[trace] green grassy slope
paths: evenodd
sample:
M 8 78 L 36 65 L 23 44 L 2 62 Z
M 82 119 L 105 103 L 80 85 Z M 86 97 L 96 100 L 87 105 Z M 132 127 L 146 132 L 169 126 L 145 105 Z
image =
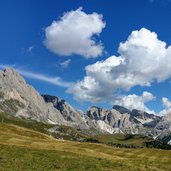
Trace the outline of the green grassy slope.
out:
M 100 134 L 93 137 L 93 138 L 99 141 L 99 142 L 111 145 L 117 145 L 121 144 L 125 146 L 126 147 L 131 147 L 129 146 L 138 147 L 144 147 L 144 142 L 149 141 L 150 141 L 150 138 L 146 137 L 147 136 L 135 135 L 126 135 L 126 136 L 122 134 L 108 135 L 104 134 Z
M 23 119 L 21 118 L 15 117 L 12 115 L 5 113 L 0 112 L 0 122 L 3 123 L 9 123 L 23 127 L 27 128 L 32 129 L 39 132 L 46 133 L 46 134 L 48 133 L 47 130 L 48 129 L 53 127 L 54 126 L 50 124 L 46 124 L 39 122 L 24 119 L 23 117 Z
M 31 129 L 39 132 L 44 133 L 49 135 L 50 134 L 47 130 L 50 128 L 54 127 L 55 126 L 51 124 L 47 124 L 39 122 L 38 122 L 31 120 L 27 120 L 23 118 L 24 119 L 16 117 L 15 117 L 6 113 L 1 113 L 0 111 L 0 123 L 9 123 L 20 126 L 22 127 Z M 78 141 L 82 141 L 84 139 L 89 138 L 89 135 L 85 133 L 78 131 L 75 129 L 71 127 L 67 126 L 58 126 L 58 131 L 55 133 L 51 133 L 52 136 L 59 139 L 71 140 Z
M 32 171 L 30 170 L 41 171 L 84 171 L 124 171 L 171 171 L 171 151 L 154 149 L 138 148 L 140 149 L 116 148 L 107 146 L 102 144 L 82 143 L 78 142 L 61 140 L 57 140 L 44 134 L 28 129 L 11 124 L 5 124 L 0 123 L 0 171 Z

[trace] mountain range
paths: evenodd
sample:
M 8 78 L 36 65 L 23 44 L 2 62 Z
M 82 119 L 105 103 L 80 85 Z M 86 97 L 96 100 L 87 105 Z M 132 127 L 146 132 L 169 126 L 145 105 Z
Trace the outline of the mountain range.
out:
M 114 105 L 111 110 L 109 110 L 95 106 L 90 107 L 85 113 L 79 110 L 74 109 L 73 107 L 64 100 L 58 97 L 46 94 L 40 95 L 31 85 L 27 84 L 25 80 L 18 72 L 11 68 L 6 68 L 0 72 L 0 112 L 6 113 L 13 116 L 18 118 L 22 118 L 26 119 L 30 121 L 36 121 L 40 122 L 55 125 L 51 128 L 51 132 L 55 132 L 56 128 L 60 125 L 69 126 L 79 130 L 89 131 L 90 134 L 100 133 L 117 134 L 119 133 L 124 134 L 137 134 L 144 135 L 155 138 L 166 136 L 171 134 L 171 112 L 163 116 L 159 116 L 136 109 L 130 110 L 122 106 Z M 170 140 L 168 138 L 168 143 Z

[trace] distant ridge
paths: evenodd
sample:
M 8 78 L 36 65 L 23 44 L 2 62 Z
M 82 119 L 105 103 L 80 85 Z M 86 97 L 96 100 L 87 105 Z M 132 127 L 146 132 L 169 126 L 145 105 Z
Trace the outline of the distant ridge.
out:
M 162 133 L 169 134 L 171 130 L 171 114 L 166 115 L 162 118 L 153 114 L 148 114 L 147 112 L 141 111 L 137 109 L 130 110 L 122 106 L 116 105 L 115 104 L 111 110 L 109 110 L 93 106 L 88 109 L 86 113 L 84 113 L 75 109 L 64 100 L 54 96 L 46 94 L 41 96 L 32 86 L 28 85 L 23 77 L 17 72 L 11 68 L 7 68 L 0 72 L 0 111 L 5 112 L 12 115 L 17 117 L 21 117 L 25 118 L 29 120 L 35 120 L 39 122 L 48 123 L 55 125 L 64 125 L 73 127 L 77 129 L 84 130 L 92 130 L 92 128 L 100 132 L 114 134 L 118 133 L 127 134 L 141 134 L 150 136 L 155 137 Z

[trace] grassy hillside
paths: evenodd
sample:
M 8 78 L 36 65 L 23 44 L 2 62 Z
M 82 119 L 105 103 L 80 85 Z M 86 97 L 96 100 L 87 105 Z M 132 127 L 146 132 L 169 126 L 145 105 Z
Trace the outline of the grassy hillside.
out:
M 55 126 L 50 124 L 46 124 L 39 122 L 33 121 L 15 117 L 11 115 L 4 113 L 0 113 L 0 122 L 3 123 L 12 123 L 12 124 L 31 129 L 49 135 L 51 135 L 56 138 L 59 139 L 69 140 L 83 142 L 100 143 L 115 147 L 122 147 L 133 148 L 146 147 L 153 148 L 153 147 L 157 148 L 166 149 L 170 149 L 171 147 L 164 143 L 152 140 L 147 137 L 138 135 L 128 135 L 126 136 L 122 134 L 113 135 L 107 134 L 101 134 L 99 133 L 93 136 L 90 133 L 90 129 L 88 133 L 88 130 L 79 131 L 71 127 L 67 126 L 57 126 L 57 129 L 55 133 L 52 133 L 48 132 L 48 129 L 53 127 Z M 95 132 L 95 129 L 91 131 Z
M 122 170 L 131 171 L 170 171 L 171 169 L 171 151 L 154 149 L 138 148 L 140 149 L 116 148 L 110 147 L 102 144 L 82 143 L 71 141 L 67 141 L 57 140 L 44 134 L 36 132 L 36 131 L 24 128 L 12 124 L 8 124 L 0 123 L 0 171 L 33 171 L 31 170 L 40 171 L 58 171 L 96 171 L 118 171 Z
M 81 141 L 90 137 L 88 134 L 78 131 L 75 129 L 71 127 L 67 126 L 58 126 L 58 131 L 57 129 L 56 133 L 52 133 L 48 132 L 48 128 L 49 129 L 55 126 L 51 124 L 47 124 L 39 122 L 38 122 L 31 120 L 27 120 L 23 118 L 24 119 L 16 117 L 15 117 L 9 114 L 0 112 L 0 122 L 3 123 L 7 123 L 17 125 L 22 127 L 31 129 L 49 135 L 51 134 L 54 137 L 58 139 L 72 140 L 77 141 Z
M 150 138 L 146 137 L 147 136 L 135 135 L 126 135 L 120 134 L 110 135 L 100 134 L 93 137 L 93 138 L 97 140 L 102 143 L 104 143 L 110 145 L 117 145 L 121 144 L 126 147 L 144 147 L 144 142 L 150 141 Z
M 8 123 L 16 125 L 27 128 L 32 129 L 39 132 L 44 133 L 48 134 L 46 133 L 48 133 L 47 130 L 48 129 L 53 127 L 54 126 L 50 124 L 46 124 L 39 122 L 24 119 L 23 117 L 23 119 L 21 118 L 15 117 L 12 115 L 5 113 L 0 112 L 0 122 L 3 123 Z

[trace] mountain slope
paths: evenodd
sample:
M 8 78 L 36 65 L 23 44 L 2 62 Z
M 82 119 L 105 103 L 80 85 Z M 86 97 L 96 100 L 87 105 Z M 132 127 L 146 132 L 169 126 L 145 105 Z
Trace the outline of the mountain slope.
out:
M 86 132 L 93 134 L 98 134 L 99 132 L 103 133 L 116 134 L 120 133 L 125 134 L 139 134 L 157 137 L 162 134 L 166 135 L 171 133 L 171 116 L 169 113 L 162 118 L 153 114 L 149 114 L 143 111 L 140 111 L 136 109 L 132 110 L 132 111 L 121 106 L 114 105 L 112 109 L 108 110 L 94 106 L 88 109 L 86 113 L 76 110 L 64 100 L 54 96 L 48 95 L 44 95 L 40 96 L 38 92 L 31 86 L 27 84 L 23 77 L 17 72 L 11 68 L 7 68 L 0 72 L 0 112 L 4 112 L 17 117 L 24 118 L 29 120 L 41 122 L 47 124 L 58 125 L 49 131 L 54 132 L 58 131 L 59 125 L 69 126 L 75 128 L 79 130 L 90 130 Z
M 88 125 L 86 123 L 83 113 L 80 112 L 82 111 L 78 111 L 76 110 L 71 106 L 64 100 L 59 98 L 59 97 L 48 95 L 42 95 L 42 96 L 46 103 L 50 103 L 52 104 L 54 108 L 58 110 L 65 120 L 69 122 L 72 127 L 72 123 L 78 127 L 76 128 L 83 129 L 88 129 Z
M 6 68 L 4 71 L 0 71 L 0 112 L 4 112 L 18 117 L 22 117 L 27 119 L 34 120 L 41 122 L 46 123 L 61 125 L 72 125 L 70 124 L 84 126 L 86 129 L 86 124 L 83 117 L 70 106 L 68 104 L 64 103 L 61 109 L 54 107 L 54 104 L 50 102 L 46 103 L 43 97 L 39 95 L 39 93 L 31 86 L 27 84 L 23 77 L 20 76 L 18 72 L 17 72 L 11 68 Z M 73 114 L 72 120 L 67 119 L 70 117 L 70 119 Z M 68 118 L 66 118 L 65 114 L 68 114 Z M 60 104 L 62 103 L 62 99 L 59 103 Z
M 171 113 L 168 113 L 164 115 L 160 121 L 161 122 L 158 122 L 154 129 L 153 128 L 152 132 L 155 136 L 157 138 L 162 139 L 164 136 L 171 135 Z M 170 139 L 171 141 L 171 138 Z
M 52 108 L 52 105 L 48 104 L 45 103 L 43 99 L 32 86 L 28 85 L 24 79 L 14 70 L 10 68 L 6 68 L 5 70 L 0 72 L 0 110 L 3 112 L 9 113 L 16 116 L 27 118 L 29 119 L 47 123 L 51 120 L 53 119 L 53 122 L 60 124 L 64 123 L 64 119 L 63 118 L 58 110 Z
M 108 110 L 94 106 L 88 109 L 87 114 L 89 121 L 89 125 L 98 125 L 95 127 L 102 127 L 102 131 L 103 130 L 110 133 L 115 133 L 134 134 L 141 134 L 148 135 L 151 129 L 156 126 L 159 121 L 160 121 L 160 117 L 158 117 L 152 114 L 148 114 L 148 113 L 137 110 L 133 110 L 131 111 L 121 106 L 116 106 L 116 105 L 110 110 Z

